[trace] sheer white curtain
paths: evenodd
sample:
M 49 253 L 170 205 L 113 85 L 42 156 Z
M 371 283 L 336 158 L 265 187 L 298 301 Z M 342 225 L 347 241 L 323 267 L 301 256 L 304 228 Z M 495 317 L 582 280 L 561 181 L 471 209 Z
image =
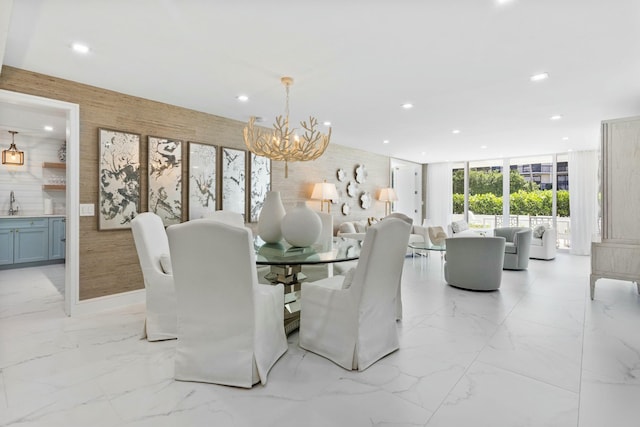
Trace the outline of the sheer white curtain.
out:
M 449 224 L 453 209 L 452 194 L 452 167 L 451 163 L 436 163 L 427 165 L 426 217 L 429 225 L 436 226 L 442 226 L 446 231 L 446 226 Z
M 570 206 L 571 244 L 570 253 L 580 255 L 590 255 L 590 248 L 593 234 L 598 232 L 597 224 L 598 220 L 598 204 L 597 200 L 598 186 L 598 151 L 580 151 L 578 152 L 570 152 L 568 162 L 570 186 L 569 190 Z

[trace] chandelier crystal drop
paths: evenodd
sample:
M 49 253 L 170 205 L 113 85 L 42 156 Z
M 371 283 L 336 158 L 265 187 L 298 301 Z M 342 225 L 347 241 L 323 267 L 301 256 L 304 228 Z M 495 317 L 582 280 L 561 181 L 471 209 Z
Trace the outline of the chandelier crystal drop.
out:
M 263 130 L 255 126 L 256 117 L 251 117 L 243 131 L 245 143 L 248 149 L 255 154 L 269 158 L 273 160 L 285 162 L 285 178 L 288 178 L 288 162 L 316 160 L 324 153 L 330 141 L 331 127 L 328 133 L 324 134 L 317 130 L 318 120 L 310 116 L 308 121 L 299 122 L 305 133 L 301 136 L 296 135 L 296 128 L 289 128 L 289 90 L 294 78 L 288 77 L 282 77 L 281 82 L 285 87 L 286 92 L 285 115 L 276 117 L 272 132 Z

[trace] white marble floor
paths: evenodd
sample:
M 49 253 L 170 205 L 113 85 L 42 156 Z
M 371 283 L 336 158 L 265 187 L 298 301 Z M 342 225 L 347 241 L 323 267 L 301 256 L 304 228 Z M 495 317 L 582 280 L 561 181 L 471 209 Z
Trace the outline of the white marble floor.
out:
M 560 254 L 555 261 L 531 261 L 529 271 L 505 272 L 500 292 L 478 293 L 455 289 L 444 284 L 440 257 L 433 256 L 424 264 L 406 259 L 403 283 L 404 319 L 399 325 L 402 348 L 361 373 L 346 371 L 327 360 L 298 348 L 296 332 L 289 337 L 289 350 L 269 373 L 268 384 L 247 390 L 201 383 L 176 382 L 172 378 L 175 341 L 150 343 L 140 339 L 145 307 L 135 306 L 88 316 L 64 317 L 61 297 L 54 285 L 63 280 L 61 266 L 0 271 L 0 426 L 253 426 L 563 426 L 637 426 L 640 422 L 640 299 L 632 283 L 601 279 L 593 303 L 588 298 L 589 258 Z

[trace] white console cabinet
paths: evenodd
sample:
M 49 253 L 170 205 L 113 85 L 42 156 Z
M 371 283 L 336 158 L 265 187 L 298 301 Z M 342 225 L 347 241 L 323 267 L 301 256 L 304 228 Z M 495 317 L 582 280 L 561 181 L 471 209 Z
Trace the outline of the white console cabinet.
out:
M 601 278 L 611 278 L 635 282 L 640 293 L 640 169 L 638 165 L 640 161 L 640 117 L 603 121 L 601 129 L 602 140 L 601 165 L 602 230 L 602 241 L 592 243 L 591 260 L 590 293 L 592 300 L 594 297 L 596 281 Z

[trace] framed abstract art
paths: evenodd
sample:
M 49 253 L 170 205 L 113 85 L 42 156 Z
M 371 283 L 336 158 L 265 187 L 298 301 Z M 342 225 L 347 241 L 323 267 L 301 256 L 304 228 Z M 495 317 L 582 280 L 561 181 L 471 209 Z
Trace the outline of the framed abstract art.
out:
M 221 205 L 222 209 L 239 213 L 246 217 L 246 155 L 247 151 L 223 147 L 221 150 L 221 169 L 222 176 L 221 185 L 222 203 Z
M 193 142 L 189 142 L 189 196 L 188 200 L 189 220 L 208 217 L 210 213 L 215 212 L 216 208 L 217 197 L 216 193 L 217 189 L 216 173 L 217 165 L 217 146 L 204 144 Z
M 182 215 L 182 142 L 178 140 L 148 136 L 148 175 L 149 179 L 148 192 L 148 210 L 155 213 L 161 217 L 165 226 L 180 223 Z
M 267 192 L 271 190 L 271 160 L 266 157 L 255 155 L 254 153 L 250 153 L 250 184 L 249 207 L 249 222 L 257 222 L 265 200 Z
M 109 230 L 126 229 L 131 227 L 130 222 L 138 214 L 140 207 L 140 135 L 116 130 L 98 128 L 99 150 L 99 230 Z

